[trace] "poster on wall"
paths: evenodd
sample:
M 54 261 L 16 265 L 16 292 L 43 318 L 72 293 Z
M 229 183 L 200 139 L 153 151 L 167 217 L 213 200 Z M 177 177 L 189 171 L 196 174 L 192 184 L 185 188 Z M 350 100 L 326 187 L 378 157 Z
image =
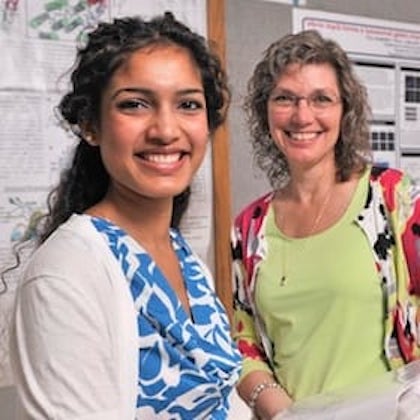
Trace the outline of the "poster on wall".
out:
M 400 111 L 401 148 L 405 151 L 412 151 L 420 153 L 420 71 L 420 67 L 408 66 L 401 66 L 399 81 L 400 95 L 399 99 L 401 104 Z
M 207 32 L 206 21 L 206 0 L 69 0 L 65 1 L 39 0 L 9 0 L 0 2 L 0 50 L 2 54 L 0 70 L 0 111 L 2 116 L 0 134 L 0 271 L 15 263 L 12 248 L 31 230 L 31 222 L 46 210 L 46 201 L 48 193 L 57 182 L 61 170 L 68 164 L 76 140 L 60 126 L 55 114 L 55 108 L 68 83 L 68 72 L 73 62 L 76 46 L 83 43 L 86 32 L 95 27 L 99 21 L 108 21 L 116 17 L 139 15 L 148 18 L 170 9 L 176 17 L 204 36 Z M 192 186 L 192 199 L 183 226 L 183 232 L 194 248 L 212 268 L 212 179 L 211 158 L 210 151 Z M 6 274 L 0 285 L 0 386 L 8 385 L 11 381 L 7 347 L 10 315 L 19 269 Z
M 372 111 L 372 118 L 370 122 L 370 134 L 375 163 L 384 166 L 406 167 L 414 179 L 420 178 L 420 166 L 415 163 L 420 157 L 420 25 L 370 18 L 294 8 L 293 13 L 293 32 L 309 29 L 317 30 L 324 36 L 335 40 L 346 50 L 354 63 L 356 72 L 366 86 Z M 409 153 L 409 160 L 403 157 Z
M 294 32 L 305 29 L 312 29 L 317 30 L 325 36 L 335 40 L 350 54 L 364 55 L 370 59 L 386 57 L 397 59 L 412 59 L 418 62 L 420 55 L 420 25 L 365 17 L 325 12 L 307 9 L 294 8 L 293 13 L 293 28 Z

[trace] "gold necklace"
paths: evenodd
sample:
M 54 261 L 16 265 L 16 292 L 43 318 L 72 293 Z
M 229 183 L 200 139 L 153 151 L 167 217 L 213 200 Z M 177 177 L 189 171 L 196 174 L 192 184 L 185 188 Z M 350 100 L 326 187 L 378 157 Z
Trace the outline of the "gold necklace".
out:
M 301 253 L 305 248 L 308 238 L 315 232 L 318 227 L 328 203 L 329 203 L 332 193 L 333 187 L 331 187 L 325 197 L 315 217 L 311 227 L 307 234 L 305 236 L 301 247 L 299 251 Z M 287 271 L 287 267 L 286 238 L 283 238 L 284 249 L 282 255 L 282 269 L 283 273 L 280 279 L 280 286 L 285 286 L 288 276 Z M 280 227 L 283 227 L 283 223 L 285 219 L 284 215 L 282 215 Z M 284 229 L 281 230 L 284 231 Z

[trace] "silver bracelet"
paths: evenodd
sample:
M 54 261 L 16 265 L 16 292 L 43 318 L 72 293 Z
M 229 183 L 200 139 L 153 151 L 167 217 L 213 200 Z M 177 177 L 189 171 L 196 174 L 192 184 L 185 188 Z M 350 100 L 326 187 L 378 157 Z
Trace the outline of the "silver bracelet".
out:
M 280 384 L 276 382 L 271 382 L 265 381 L 255 386 L 252 391 L 250 397 L 248 404 L 251 409 L 254 410 L 256 405 L 256 403 L 262 391 L 266 389 L 273 388 L 281 388 Z

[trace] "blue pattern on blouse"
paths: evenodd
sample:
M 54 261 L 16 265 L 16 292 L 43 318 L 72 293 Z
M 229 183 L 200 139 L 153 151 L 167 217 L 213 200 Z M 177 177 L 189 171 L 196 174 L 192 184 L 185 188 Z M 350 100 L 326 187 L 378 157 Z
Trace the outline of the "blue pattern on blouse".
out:
M 228 320 L 222 305 L 209 284 L 210 274 L 191 250 L 179 232 L 173 230 L 169 231 L 173 247 L 177 255 L 185 283 L 189 300 L 192 319 L 188 316 L 177 296 L 158 267 L 146 251 L 133 239 L 117 226 L 104 219 L 92 217 L 92 222 L 98 231 L 102 233 L 112 251 L 119 262 L 128 282 L 138 315 L 139 339 L 139 370 L 137 412 L 136 418 L 141 419 L 155 418 L 176 420 L 205 419 L 226 419 L 228 411 L 228 398 L 238 378 L 240 367 L 240 356 L 231 338 Z

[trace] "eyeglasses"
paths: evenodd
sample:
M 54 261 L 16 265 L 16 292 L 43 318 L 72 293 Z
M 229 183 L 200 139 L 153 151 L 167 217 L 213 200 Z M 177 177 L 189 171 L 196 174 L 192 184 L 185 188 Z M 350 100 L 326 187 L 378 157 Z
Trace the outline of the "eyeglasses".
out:
M 281 112 L 290 112 L 293 108 L 297 108 L 301 100 L 306 100 L 307 105 L 310 107 L 312 111 L 317 113 L 322 112 L 336 105 L 341 102 L 341 98 L 331 93 L 314 93 L 307 96 L 298 96 L 291 93 L 286 93 L 278 92 L 272 95 L 271 99 Z

